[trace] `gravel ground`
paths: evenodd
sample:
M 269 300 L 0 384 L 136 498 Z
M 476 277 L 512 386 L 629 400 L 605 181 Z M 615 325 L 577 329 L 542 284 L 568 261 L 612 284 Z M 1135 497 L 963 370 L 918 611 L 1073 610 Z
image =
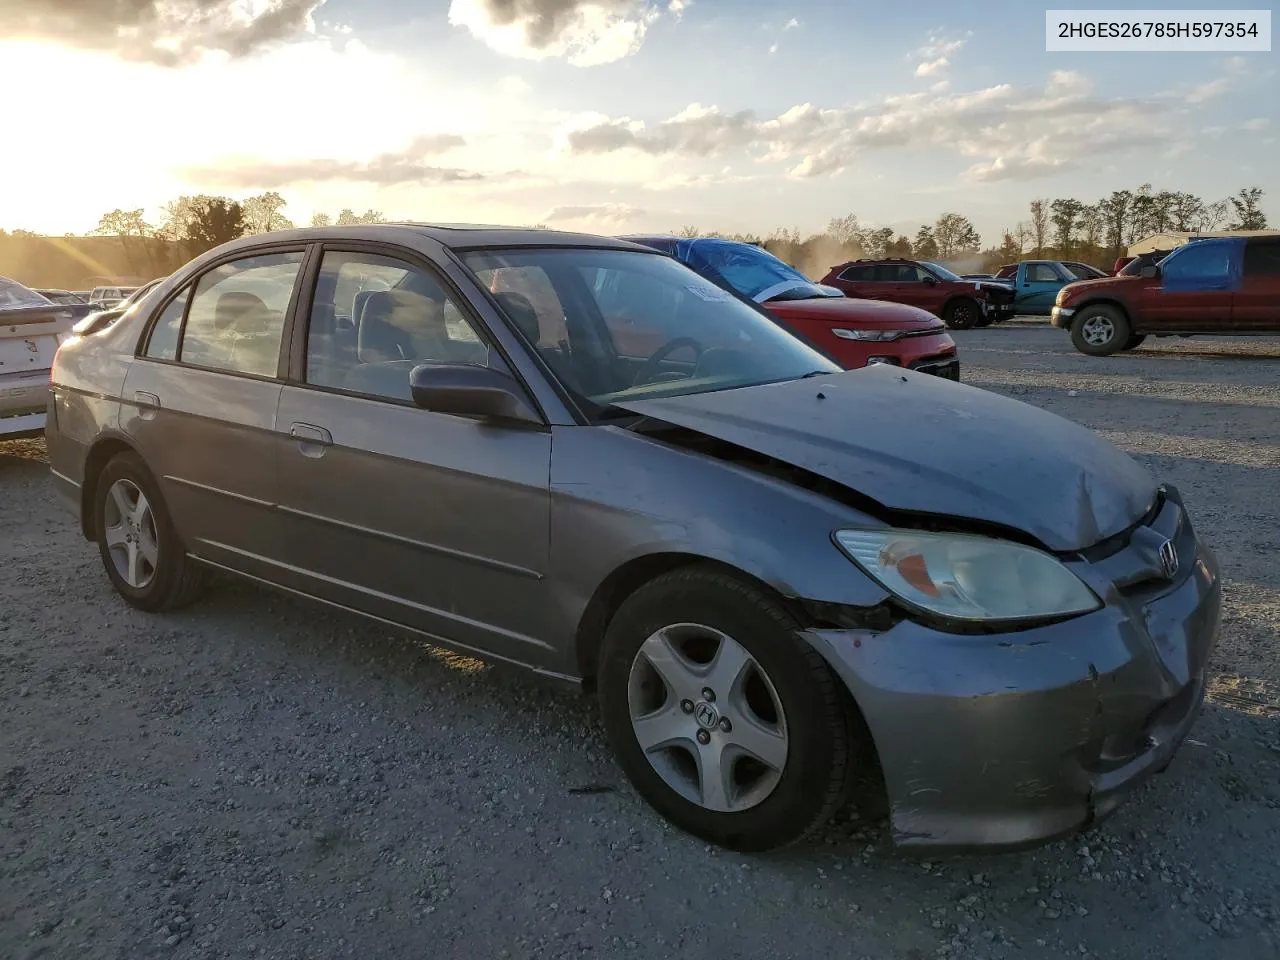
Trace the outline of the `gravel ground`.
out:
M 52 501 L 41 441 L 0 445 L 0 958 L 26 958 L 785 957 L 909 958 L 966 957 L 1280 957 L 1280 510 L 1280 340 L 1164 340 L 1117 359 L 1079 356 L 1058 330 L 1018 323 L 959 335 L 966 379 L 1096 427 L 1178 486 L 1224 566 L 1229 602 L 1210 704 L 1168 773 L 1139 788 L 1118 813 L 1090 832 L 1028 854 L 919 859 L 889 849 L 883 824 L 842 817 L 815 843 L 762 857 L 725 854 L 668 829 L 637 799 L 611 761 L 590 704 L 576 694 L 426 647 L 380 628 L 247 586 L 225 583 L 191 610 L 156 618 L 131 611 L 111 593 L 95 552 Z

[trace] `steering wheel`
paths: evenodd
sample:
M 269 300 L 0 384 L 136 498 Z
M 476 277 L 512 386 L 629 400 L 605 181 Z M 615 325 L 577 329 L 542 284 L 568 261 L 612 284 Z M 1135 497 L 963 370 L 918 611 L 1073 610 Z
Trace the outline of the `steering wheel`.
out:
M 633 386 L 637 386 L 651 382 L 655 379 L 658 365 L 669 355 L 678 349 L 685 347 L 691 347 L 695 352 L 695 360 L 700 357 L 704 350 L 701 343 L 691 337 L 677 337 L 664 344 L 644 362 L 633 381 Z

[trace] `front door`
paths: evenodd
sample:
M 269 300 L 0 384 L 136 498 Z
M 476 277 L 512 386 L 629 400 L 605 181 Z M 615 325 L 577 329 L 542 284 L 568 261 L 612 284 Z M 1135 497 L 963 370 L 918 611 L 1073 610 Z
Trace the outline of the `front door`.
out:
M 255 254 L 215 266 L 173 296 L 155 321 L 143 353 L 131 365 L 123 385 L 121 427 L 132 439 L 157 481 L 182 539 L 191 552 L 213 562 L 258 576 L 270 576 L 279 552 L 274 505 L 277 487 L 273 426 L 282 386 L 278 374 L 285 321 L 293 300 L 304 253 L 301 249 Z
M 416 364 L 435 362 L 488 364 L 506 369 L 505 362 L 478 334 L 479 325 L 435 272 L 418 263 L 377 253 L 331 249 L 325 252 L 310 313 L 305 365 L 283 389 L 276 422 L 280 457 L 279 506 L 288 566 L 279 575 L 294 588 L 422 631 L 453 645 L 536 667 L 554 667 L 550 648 L 544 640 L 550 515 L 549 488 L 551 436 L 548 430 L 501 426 L 420 409 L 411 402 L 408 373 Z M 383 285 L 365 301 L 350 344 L 334 343 L 328 331 L 328 317 L 351 317 L 354 301 L 373 277 Z
M 1047 262 L 1030 262 L 1024 265 L 1015 293 L 1015 313 L 1032 315 L 1049 313 L 1060 289 L 1068 282 L 1075 279 L 1055 264 Z
M 1238 284 L 1238 243 L 1234 238 L 1193 241 L 1175 251 L 1161 263 L 1158 277 L 1144 280 L 1142 288 L 1138 291 L 1141 332 L 1154 333 L 1165 331 L 1210 333 L 1230 331 L 1234 291 Z

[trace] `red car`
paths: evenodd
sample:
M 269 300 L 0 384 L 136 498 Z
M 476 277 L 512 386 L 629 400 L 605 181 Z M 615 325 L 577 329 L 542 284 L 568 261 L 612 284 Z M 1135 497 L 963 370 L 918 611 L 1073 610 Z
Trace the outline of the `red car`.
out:
M 884 300 L 916 306 L 942 318 L 948 327 L 963 330 L 1011 317 L 1014 313 L 1014 291 L 1008 283 L 995 280 L 967 280 L 936 263 L 896 258 L 879 260 L 862 259 L 833 266 L 822 282 L 838 289 L 850 297 Z
M 756 245 L 713 238 L 690 238 L 631 236 L 622 238 L 670 254 L 712 282 L 760 305 L 789 328 L 847 369 L 862 367 L 874 362 L 887 363 L 959 380 L 959 365 L 955 343 L 939 320 L 927 311 L 907 305 L 846 297 L 839 289 L 816 284 L 784 262 Z M 636 355 L 647 355 L 662 344 L 631 344 Z
M 1137 347 L 1147 336 L 1238 335 L 1273 335 L 1280 332 L 1280 236 L 1195 239 L 1177 248 L 1157 264 L 1143 266 L 1137 273 L 1069 284 L 1061 289 L 1052 312 L 1052 324 L 1070 331 L 1074 346 L 1083 353 L 1100 356 Z

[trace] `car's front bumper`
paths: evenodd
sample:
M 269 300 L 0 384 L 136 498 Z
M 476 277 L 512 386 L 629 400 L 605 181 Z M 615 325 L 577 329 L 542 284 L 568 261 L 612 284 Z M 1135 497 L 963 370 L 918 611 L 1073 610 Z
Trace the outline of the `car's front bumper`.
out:
M 973 636 L 947 634 L 907 620 L 881 633 L 847 630 L 809 630 L 804 635 L 821 651 L 852 692 L 870 729 L 885 778 L 895 841 L 900 845 L 955 848 L 1028 846 L 1051 839 L 1108 814 L 1137 780 L 1167 765 L 1198 715 L 1205 689 L 1205 666 L 1219 631 L 1221 592 L 1214 556 L 1189 534 L 1191 543 L 1183 548 L 1184 576 L 1163 593 L 1150 587 L 1131 596 L 1111 589 L 1104 609 L 1069 621 L 1014 633 Z
M 1052 309 L 1050 314 L 1051 322 L 1053 326 L 1066 329 L 1070 327 L 1071 319 L 1075 313 L 1075 309 L 1055 305 Z

